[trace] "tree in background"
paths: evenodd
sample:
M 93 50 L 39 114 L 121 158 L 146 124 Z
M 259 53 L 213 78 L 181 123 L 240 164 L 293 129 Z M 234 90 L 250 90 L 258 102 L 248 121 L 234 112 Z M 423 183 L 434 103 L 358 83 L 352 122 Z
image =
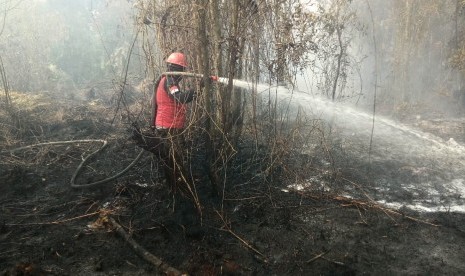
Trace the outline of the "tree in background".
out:
M 0 42 L 0 48 L 4 54 L 4 63 L 11 70 L 10 77 L 10 84 L 13 89 L 21 91 L 55 91 L 66 93 L 84 87 L 89 86 L 104 79 L 115 79 L 120 76 L 129 46 L 128 45 L 132 38 L 133 27 L 131 15 L 131 4 L 124 1 L 106 1 L 102 0 L 72 1 L 47 0 L 43 1 L 17 1 L 18 5 L 8 12 L 7 22 L 14 22 L 14 24 L 6 24 L 3 33 L 4 38 Z
M 457 115 L 463 112 L 463 106 L 457 105 L 456 95 L 461 89 L 464 77 L 460 70 L 463 59 L 460 54 L 463 42 L 461 35 L 465 27 L 463 12 L 463 1 L 457 0 L 436 1 L 432 0 L 399 0 L 393 1 L 369 0 L 370 5 L 373 9 L 374 26 L 369 28 L 374 29 L 378 43 L 380 94 L 378 101 L 385 113 L 400 117 L 409 114 L 424 114 L 437 116 L 438 114 Z M 363 22 L 367 22 L 366 14 L 362 10 L 366 3 L 359 1 L 358 18 Z M 362 41 L 361 45 L 370 56 L 373 50 L 368 49 L 373 45 L 368 41 Z
M 225 184 L 227 167 L 246 131 L 257 139 L 257 143 L 274 143 L 273 147 L 279 147 L 273 140 L 273 135 L 278 135 L 279 122 L 283 115 L 278 109 L 278 102 L 270 102 L 259 108 L 257 92 L 247 93 L 233 86 L 234 79 L 249 80 L 253 84 L 259 81 L 265 81 L 272 83 L 292 82 L 296 71 L 308 65 L 309 52 L 317 50 L 313 41 L 317 16 L 309 11 L 300 1 L 265 1 L 243 0 L 237 1 L 199 0 L 191 2 L 179 1 L 145 0 L 136 2 L 139 9 L 139 23 L 145 24 L 142 44 L 146 56 L 147 64 L 152 67 L 146 71 L 162 73 L 164 68 L 161 61 L 173 51 L 181 51 L 188 55 L 191 66 L 190 70 L 207 75 L 218 75 L 229 79 L 225 85 L 208 85 L 192 111 L 191 120 L 200 124 L 192 124 L 188 129 L 192 134 L 201 133 L 207 142 L 205 150 L 209 165 L 210 178 L 215 188 Z M 246 121 L 251 123 L 244 127 Z
M 454 34 L 452 39 L 450 43 L 452 50 L 449 56 L 449 60 L 451 65 L 453 69 L 457 70 L 457 78 L 458 84 L 457 95 L 461 100 L 462 107 L 465 108 L 465 1 L 461 0 L 455 0 L 455 12 L 453 18 L 455 26 Z
M 2 83 L 2 87 L 4 91 L 4 95 L 5 103 L 8 110 L 11 106 L 11 101 L 10 92 L 9 94 L 10 87 L 6 71 L 1 53 L 0 55 L 0 79 Z M 15 9 L 21 2 L 20 0 L 16 1 L 6 1 L 2 3 L 2 7 L 0 21 L 0 39 L 4 33 L 6 26 L 7 18 L 11 10 Z

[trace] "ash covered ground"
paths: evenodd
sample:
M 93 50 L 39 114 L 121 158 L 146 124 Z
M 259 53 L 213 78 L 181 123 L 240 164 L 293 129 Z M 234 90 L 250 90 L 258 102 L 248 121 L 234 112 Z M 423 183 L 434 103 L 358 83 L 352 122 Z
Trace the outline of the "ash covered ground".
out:
M 144 249 L 180 271 L 193 275 L 276 275 L 441 274 L 456 275 L 465 273 L 465 215 L 449 206 L 461 205 L 462 194 L 441 186 L 441 181 L 450 180 L 451 185 L 461 185 L 454 170 L 460 170 L 458 163 L 448 164 L 445 157 L 440 159 L 396 151 L 395 145 L 374 147 L 370 161 L 366 154 L 366 145 L 334 134 L 326 143 L 316 142 L 306 151 L 289 151 L 272 173 L 265 174 L 270 155 L 247 139 L 243 139 L 231 164 L 223 195 L 214 195 L 205 174 L 198 174 L 196 183 L 202 208 L 201 217 L 190 201 L 170 196 L 160 174 L 156 159 L 146 153 L 123 177 L 93 189 L 72 189 L 68 182 L 82 160 L 100 147 L 100 143 L 88 143 L 30 148 L 12 153 L 2 153 L 0 168 L 0 272 L 4 275 L 163 275 L 162 271 L 139 256 L 112 226 L 108 219 L 113 219 Z M 9 114 L 2 109 L 2 150 L 41 142 L 86 139 L 107 139 L 110 145 L 86 165 L 78 180 L 84 184 L 110 176 L 125 168 L 137 156 L 139 149 L 131 141 L 125 125 L 112 123 L 111 111 L 99 103 L 73 106 L 37 97 L 31 110 L 28 103 L 18 103 L 24 128 L 13 128 Z M 453 128 L 435 127 L 435 120 L 408 123 L 448 140 L 463 141 L 462 120 Z M 411 208 L 421 204 L 432 207 L 427 211 Z M 58 113 L 47 104 L 61 106 Z M 422 182 L 432 186 L 422 190 Z

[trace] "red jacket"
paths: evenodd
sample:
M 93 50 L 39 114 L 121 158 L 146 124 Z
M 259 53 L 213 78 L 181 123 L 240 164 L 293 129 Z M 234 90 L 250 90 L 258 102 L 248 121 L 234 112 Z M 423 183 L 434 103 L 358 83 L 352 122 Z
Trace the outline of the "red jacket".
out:
M 195 92 L 191 90 L 183 92 L 179 90 L 179 83 L 180 79 L 162 77 L 158 86 L 153 100 L 156 101 L 157 107 L 155 122 L 155 126 L 159 128 L 173 128 L 178 129 L 183 128 L 186 120 L 186 103 L 190 102 L 194 98 Z

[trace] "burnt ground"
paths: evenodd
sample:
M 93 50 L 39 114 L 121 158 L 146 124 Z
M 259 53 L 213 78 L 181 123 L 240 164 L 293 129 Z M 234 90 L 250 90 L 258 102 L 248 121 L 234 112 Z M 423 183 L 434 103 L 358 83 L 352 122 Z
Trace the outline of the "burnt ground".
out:
M 306 154 L 291 150 L 279 160 L 272 174 L 264 173 L 270 161 L 268 152 L 255 146 L 252 142 L 243 141 L 230 165 L 229 176 L 221 196 L 214 195 L 204 174 L 198 174 L 196 183 L 202 207 L 201 217 L 189 200 L 171 197 L 163 182 L 156 160 L 147 153 L 123 176 L 107 184 L 90 189 L 73 189 L 68 182 L 83 158 L 100 147 L 99 142 L 35 147 L 0 155 L 0 275 L 162 275 L 159 269 L 141 258 L 111 226 L 107 219 L 113 218 L 144 248 L 173 267 L 192 275 L 357 275 L 361 274 L 428 275 L 459 275 L 465 272 L 465 214 L 451 212 L 421 213 L 406 208 L 392 209 L 370 200 L 371 184 L 379 173 L 395 179 L 413 177 L 399 168 L 404 165 L 391 161 L 373 162 L 369 171 L 367 162 L 335 144 L 328 148 L 328 144 L 322 144 Z M 86 165 L 78 180 L 84 184 L 110 176 L 125 168 L 136 156 L 139 150 L 131 141 L 124 125 L 111 122 L 112 110 L 98 104 L 67 108 L 65 102 L 60 109 L 51 108 L 49 100 L 34 103 L 34 107 L 29 109 L 17 98 L 18 111 L 13 116 L 2 111 L 2 150 L 41 142 L 86 139 L 107 139 L 110 145 Z M 307 189 L 297 189 L 294 185 L 303 183 Z

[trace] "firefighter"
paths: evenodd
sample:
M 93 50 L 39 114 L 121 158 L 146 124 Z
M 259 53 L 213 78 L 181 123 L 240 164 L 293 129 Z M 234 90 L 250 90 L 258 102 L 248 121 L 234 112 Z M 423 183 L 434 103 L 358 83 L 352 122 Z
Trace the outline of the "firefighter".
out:
M 167 75 L 161 77 L 155 90 L 152 101 L 153 110 L 152 119 L 152 126 L 162 142 L 158 152 L 163 168 L 166 181 L 171 188 L 173 195 L 179 191 L 185 196 L 190 197 L 193 193 L 193 187 L 184 165 L 183 159 L 184 148 L 183 133 L 186 121 L 187 104 L 195 99 L 196 93 L 195 89 L 182 90 L 180 86 L 182 79 L 182 75 Z M 173 52 L 166 60 L 168 72 L 182 72 L 186 71 L 187 65 L 186 58 L 183 53 Z

